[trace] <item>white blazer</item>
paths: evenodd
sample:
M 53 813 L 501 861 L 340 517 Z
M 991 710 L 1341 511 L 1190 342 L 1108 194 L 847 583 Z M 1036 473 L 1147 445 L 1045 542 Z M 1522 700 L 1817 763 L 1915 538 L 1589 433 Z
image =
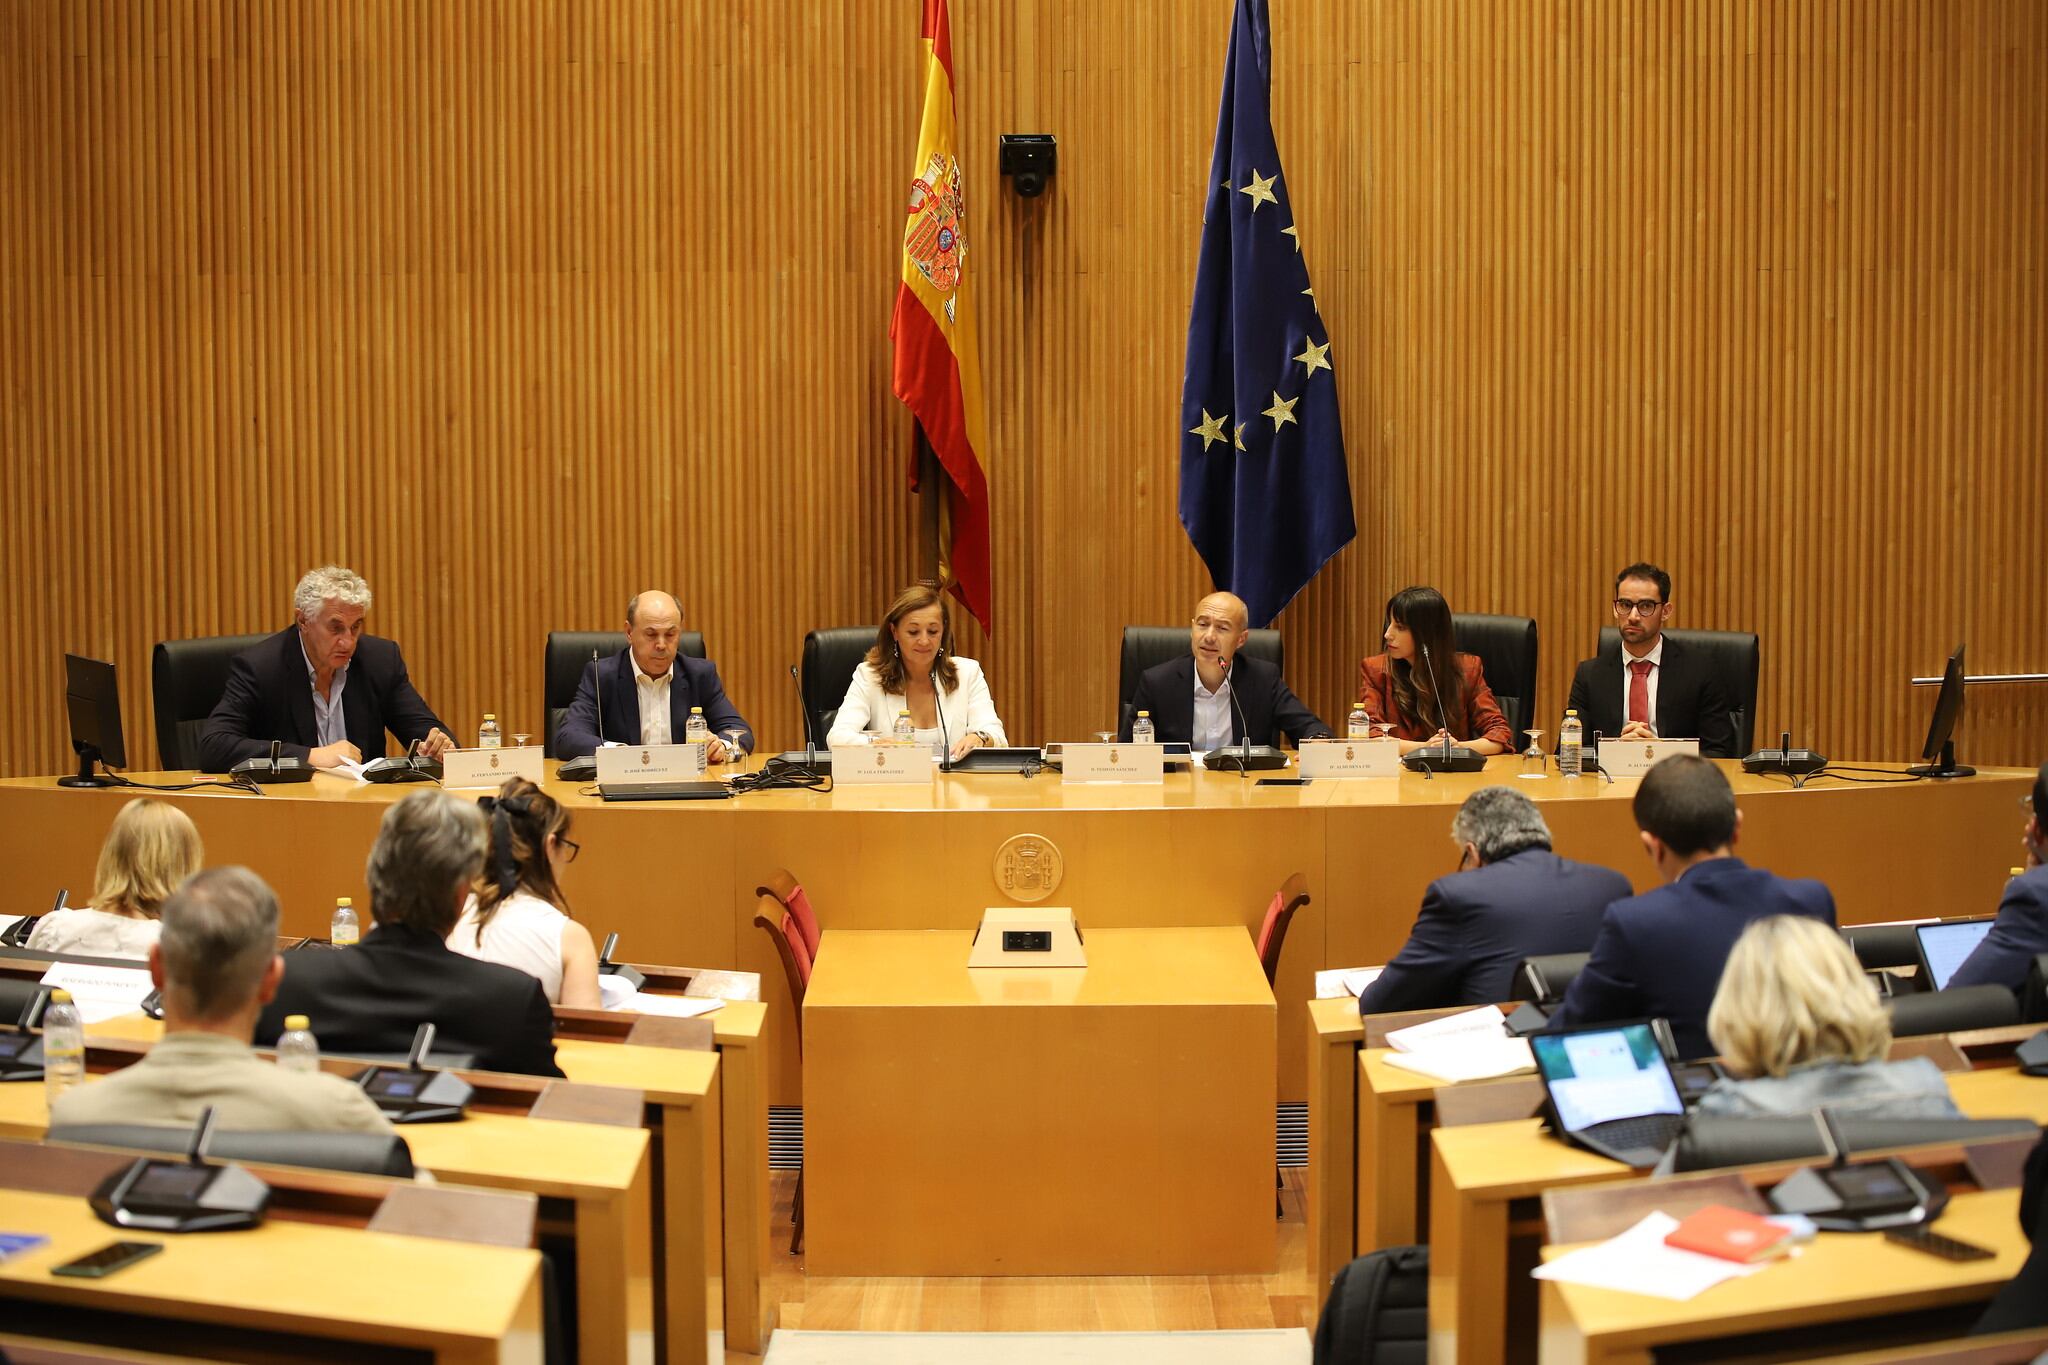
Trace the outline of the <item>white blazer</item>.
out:
M 855 669 L 827 740 L 828 747 L 867 743 L 870 737 L 892 735 L 896 717 L 908 706 L 901 693 L 885 693 L 878 670 L 865 661 Z M 939 689 L 937 701 L 947 739 L 954 743 L 974 731 L 986 732 L 997 746 L 1007 746 L 1007 735 L 994 706 L 981 666 L 972 659 L 953 655 L 958 680 L 954 690 Z M 917 731 L 918 741 L 937 745 L 942 735 L 937 727 Z

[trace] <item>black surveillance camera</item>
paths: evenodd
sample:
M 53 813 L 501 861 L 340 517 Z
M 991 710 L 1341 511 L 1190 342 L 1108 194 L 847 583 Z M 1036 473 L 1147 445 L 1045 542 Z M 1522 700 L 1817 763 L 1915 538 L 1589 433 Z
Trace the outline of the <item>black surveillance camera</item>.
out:
M 1011 133 L 1000 135 L 999 171 L 1011 179 L 1016 193 L 1022 198 L 1034 198 L 1043 194 L 1048 180 L 1056 170 L 1056 138 L 1050 134 L 1024 134 Z

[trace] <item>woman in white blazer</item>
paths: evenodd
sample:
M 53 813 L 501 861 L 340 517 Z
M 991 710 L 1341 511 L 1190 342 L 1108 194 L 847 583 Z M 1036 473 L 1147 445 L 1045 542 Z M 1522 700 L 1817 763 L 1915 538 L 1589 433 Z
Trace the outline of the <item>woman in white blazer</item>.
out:
M 1006 746 L 1008 741 L 979 663 L 954 655 L 949 609 L 941 589 L 925 582 L 904 590 L 893 602 L 863 663 L 856 668 L 827 740 L 833 748 L 891 736 L 900 713 L 909 711 L 918 742 L 938 746 L 943 735 L 955 760 L 978 746 Z

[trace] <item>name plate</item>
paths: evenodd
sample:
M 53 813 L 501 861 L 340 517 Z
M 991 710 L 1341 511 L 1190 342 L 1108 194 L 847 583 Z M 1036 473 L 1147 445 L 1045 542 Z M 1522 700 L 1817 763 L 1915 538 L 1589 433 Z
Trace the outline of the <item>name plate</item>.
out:
M 597 781 L 602 784 L 619 785 L 703 779 L 707 770 L 705 744 L 684 744 L 660 745 L 618 745 L 598 748 L 595 752 Z
M 1640 778 L 1658 761 L 1676 755 L 1699 756 L 1699 741 L 1694 739 L 1621 740 L 1604 738 L 1599 745 L 1599 761 L 1603 769 L 1614 779 Z
M 485 788 L 495 790 L 511 777 L 522 777 L 538 784 L 544 779 L 544 750 L 537 747 L 520 748 L 460 749 L 444 751 L 441 760 L 443 767 L 442 786 L 452 789 Z
M 1062 747 L 1062 783 L 1162 784 L 1165 764 L 1165 746 L 1161 744 L 1113 743 L 1069 743 Z
M 1370 740 L 1324 739 L 1303 740 L 1299 746 L 1299 774 L 1305 778 L 1353 779 L 1398 777 L 1402 771 L 1398 742 L 1389 736 Z
M 832 750 L 832 776 L 834 785 L 930 784 L 934 781 L 936 768 L 931 747 L 924 743 L 886 743 L 843 746 Z

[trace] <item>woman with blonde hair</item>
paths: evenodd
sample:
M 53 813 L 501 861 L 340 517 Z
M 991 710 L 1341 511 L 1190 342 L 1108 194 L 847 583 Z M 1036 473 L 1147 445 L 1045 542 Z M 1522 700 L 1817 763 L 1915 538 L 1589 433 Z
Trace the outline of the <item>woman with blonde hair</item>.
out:
M 197 827 L 181 809 L 163 800 L 142 797 L 127 804 L 117 814 L 102 847 L 96 870 L 92 907 L 54 911 L 40 918 L 26 946 L 35 951 L 146 960 L 161 931 L 158 916 L 161 904 L 203 865 L 203 846 Z
M 877 633 L 877 641 L 854 672 L 826 742 L 834 748 L 891 736 L 900 714 L 909 712 L 916 742 L 937 748 L 942 736 L 954 760 L 977 747 L 1007 745 L 1007 738 L 979 663 L 955 654 L 949 609 L 941 587 L 924 581 L 899 592 Z
M 551 1004 L 590 1009 L 601 1008 L 596 952 L 590 931 L 572 918 L 558 878 L 581 848 L 569 837 L 570 813 L 534 783 L 519 777 L 508 779 L 497 794 L 479 799 L 490 828 L 486 857 L 474 891 L 446 942 L 449 949 L 470 957 L 514 967 L 539 980 Z
M 1838 932 L 1821 921 L 1799 916 L 1772 916 L 1753 922 L 1731 950 L 1707 1019 L 1707 1032 L 1732 1078 L 1714 1083 L 1698 1103 L 1700 1113 L 1740 1115 L 1804 1114 L 1823 1108 L 1835 1113 L 1881 1111 L 1886 1117 L 1962 1117 L 1937 1066 L 1927 1058 L 1885 1061 L 1891 1040 L 1890 1019 L 1873 985 Z

